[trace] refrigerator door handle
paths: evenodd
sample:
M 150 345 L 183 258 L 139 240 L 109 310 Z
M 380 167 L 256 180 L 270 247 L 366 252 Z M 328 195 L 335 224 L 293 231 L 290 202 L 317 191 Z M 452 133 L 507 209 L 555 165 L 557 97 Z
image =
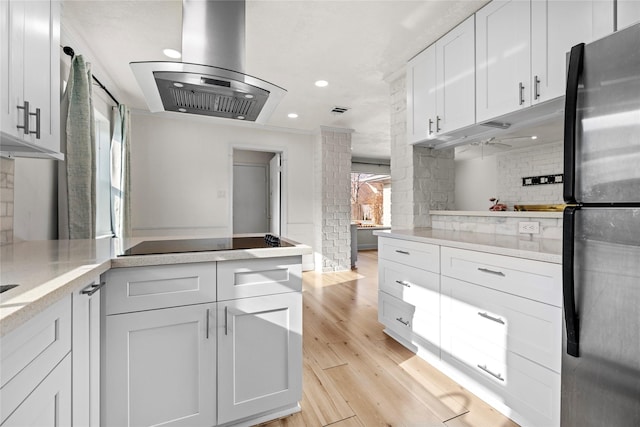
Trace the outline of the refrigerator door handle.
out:
M 574 274 L 574 247 L 575 219 L 576 211 L 581 208 L 578 206 L 569 206 L 565 208 L 563 215 L 563 249 L 562 253 L 563 263 L 563 301 L 567 340 L 567 354 L 575 357 L 579 357 L 579 319 L 575 303 Z
M 564 138 L 564 165 L 563 196 L 566 203 L 576 203 L 575 188 L 575 160 L 576 138 L 577 106 L 579 81 L 582 74 L 583 67 L 584 49 L 585 45 L 582 43 L 572 47 L 569 59 L 565 103 Z

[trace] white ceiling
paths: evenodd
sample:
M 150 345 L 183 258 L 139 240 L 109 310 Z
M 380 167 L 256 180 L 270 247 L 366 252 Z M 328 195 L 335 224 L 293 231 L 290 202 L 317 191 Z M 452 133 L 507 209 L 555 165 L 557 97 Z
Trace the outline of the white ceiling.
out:
M 390 97 L 388 79 L 397 73 L 402 72 L 407 61 L 485 4 L 487 0 L 459 1 L 441 0 L 402 1 L 334 0 L 330 1 L 310 0 L 281 1 L 273 0 L 246 0 L 246 63 L 245 72 L 285 88 L 288 92 L 267 124 L 272 126 L 315 131 L 320 125 L 355 129 L 352 136 L 353 156 L 369 158 L 390 158 Z M 162 53 L 163 48 L 181 49 L 181 0 L 63 0 L 63 27 L 90 50 L 91 54 L 99 64 L 97 75 L 122 103 L 136 109 L 148 109 L 128 64 L 133 61 L 168 60 Z M 316 88 L 313 83 L 321 78 L 330 82 L 327 88 Z M 336 106 L 350 108 L 342 116 L 329 111 Z M 291 111 L 300 115 L 296 120 L 286 117 Z M 76 48 L 76 54 L 84 53 Z

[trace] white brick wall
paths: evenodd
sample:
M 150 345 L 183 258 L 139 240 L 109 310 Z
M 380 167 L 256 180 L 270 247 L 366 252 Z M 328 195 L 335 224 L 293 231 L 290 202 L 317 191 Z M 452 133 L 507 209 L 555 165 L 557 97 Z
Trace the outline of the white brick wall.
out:
M 391 127 L 390 131 L 391 143 L 391 223 L 393 228 L 409 228 L 430 226 L 429 209 L 435 209 L 441 210 L 454 209 L 455 185 L 455 170 L 453 149 L 445 150 L 434 150 L 423 147 L 408 145 L 406 134 L 406 95 L 405 76 L 403 75 L 390 83 L 391 117 Z
M 324 272 L 349 270 L 351 266 L 351 249 L 350 224 L 351 220 L 350 189 L 351 155 L 351 134 L 352 130 L 322 127 L 316 141 L 315 156 L 315 180 L 316 184 L 315 199 L 318 205 L 315 211 L 315 230 L 317 246 L 315 269 Z
M 528 217 L 524 214 L 512 217 L 498 216 L 453 215 L 439 215 L 435 214 L 431 215 L 431 228 L 455 231 L 464 231 L 495 234 L 508 235 L 528 236 L 555 239 L 562 239 L 562 218 L 553 218 L 547 217 L 543 218 L 534 216 Z M 540 233 L 535 235 L 531 234 L 522 234 L 518 232 L 518 226 L 519 222 L 530 222 L 528 221 L 538 222 L 540 227 Z
M 501 203 L 506 203 L 511 209 L 514 204 L 556 204 L 563 203 L 562 184 L 553 184 L 530 186 L 522 186 L 522 177 L 558 174 L 563 172 L 563 146 L 562 142 L 549 143 L 524 149 L 511 151 L 497 155 L 497 195 Z
M 13 244 L 14 218 L 14 178 L 15 164 L 14 160 L 4 158 L 0 158 L 0 245 Z

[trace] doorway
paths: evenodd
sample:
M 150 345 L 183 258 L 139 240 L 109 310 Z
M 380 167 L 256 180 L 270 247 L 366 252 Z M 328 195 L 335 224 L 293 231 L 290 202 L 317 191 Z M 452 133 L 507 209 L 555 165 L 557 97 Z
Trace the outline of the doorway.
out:
M 282 178 L 282 155 L 278 152 L 246 150 L 242 149 L 233 149 L 233 179 L 232 198 L 233 234 L 259 233 L 264 234 L 269 233 L 279 236 L 282 231 L 282 190 L 281 186 Z

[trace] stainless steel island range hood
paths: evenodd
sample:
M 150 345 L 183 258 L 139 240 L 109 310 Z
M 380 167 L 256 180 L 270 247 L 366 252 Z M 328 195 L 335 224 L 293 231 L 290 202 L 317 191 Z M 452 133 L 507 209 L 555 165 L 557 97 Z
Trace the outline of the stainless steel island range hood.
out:
M 263 80 L 244 74 L 245 26 L 245 0 L 183 0 L 182 55 L 183 62 L 162 61 L 144 62 L 132 62 L 130 65 L 141 88 L 151 112 L 170 111 L 265 123 L 287 90 Z

